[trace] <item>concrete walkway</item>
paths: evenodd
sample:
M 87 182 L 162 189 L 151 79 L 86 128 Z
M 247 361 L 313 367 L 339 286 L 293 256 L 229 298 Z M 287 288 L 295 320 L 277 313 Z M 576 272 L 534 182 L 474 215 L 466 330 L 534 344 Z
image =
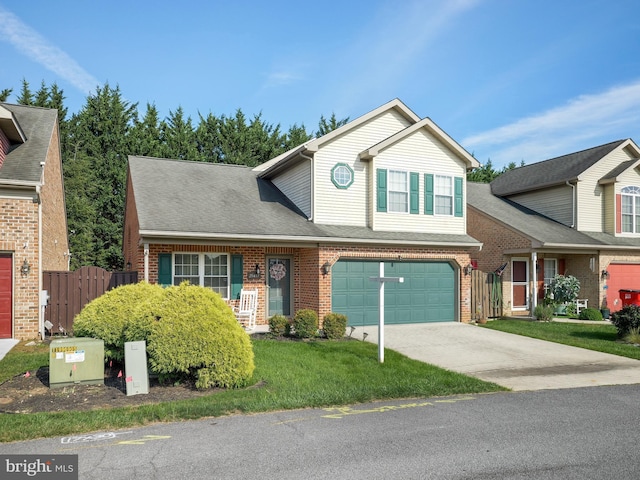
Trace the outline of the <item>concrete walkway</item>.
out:
M 17 339 L 0 339 L 0 360 L 2 360 L 7 353 L 19 342 Z
M 385 325 L 385 347 L 399 352 L 411 358 L 502 385 L 516 391 L 568 388 L 604 385 L 640 384 L 640 361 L 627 358 L 502 332 L 462 323 L 437 323 L 433 324 Z M 351 337 L 362 339 L 364 331 L 368 334 L 365 341 L 378 342 L 378 326 L 357 327 Z

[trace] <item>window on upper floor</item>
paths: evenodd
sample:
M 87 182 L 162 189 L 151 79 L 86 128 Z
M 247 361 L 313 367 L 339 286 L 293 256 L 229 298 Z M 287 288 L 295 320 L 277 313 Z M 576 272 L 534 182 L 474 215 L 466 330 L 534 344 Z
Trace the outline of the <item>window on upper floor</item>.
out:
M 435 214 L 440 215 L 453 215 L 453 178 L 450 176 L 435 175 L 435 188 L 434 192 L 435 196 Z
M 344 163 L 338 163 L 331 169 L 331 177 L 332 181 L 337 188 L 342 189 L 346 189 L 353 183 L 354 179 L 354 173 L 351 167 Z
M 389 190 L 388 194 L 389 204 L 389 212 L 407 213 L 409 204 L 408 202 L 409 196 L 407 172 L 401 171 L 389 170 Z
M 640 187 L 634 186 L 629 186 L 621 189 L 621 225 L 623 233 L 640 233 Z

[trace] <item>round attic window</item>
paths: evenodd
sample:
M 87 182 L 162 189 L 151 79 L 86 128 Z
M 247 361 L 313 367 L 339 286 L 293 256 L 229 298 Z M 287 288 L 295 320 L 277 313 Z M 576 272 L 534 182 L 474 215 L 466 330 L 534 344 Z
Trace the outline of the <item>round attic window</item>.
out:
M 338 163 L 332 168 L 331 173 L 331 177 L 332 181 L 337 188 L 344 189 L 348 188 L 352 184 L 354 180 L 354 173 L 350 166 L 344 163 Z

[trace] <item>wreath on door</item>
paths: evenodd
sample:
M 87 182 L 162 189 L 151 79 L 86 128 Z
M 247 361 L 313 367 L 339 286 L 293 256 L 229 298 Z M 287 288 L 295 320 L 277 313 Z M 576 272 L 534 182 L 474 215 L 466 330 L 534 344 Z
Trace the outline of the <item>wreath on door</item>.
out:
M 284 264 L 278 262 L 271 265 L 269 271 L 270 277 L 275 280 L 279 281 L 285 277 L 287 272 L 286 273 L 286 268 Z

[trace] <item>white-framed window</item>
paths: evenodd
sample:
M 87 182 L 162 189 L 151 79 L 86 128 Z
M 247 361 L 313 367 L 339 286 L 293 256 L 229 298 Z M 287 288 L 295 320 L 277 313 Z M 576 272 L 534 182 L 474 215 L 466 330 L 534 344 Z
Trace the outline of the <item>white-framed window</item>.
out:
M 408 173 L 405 171 L 389 170 L 389 185 L 388 198 L 389 212 L 404 213 L 408 213 L 409 209 L 409 194 Z
M 174 253 L 173 266 L 173 284 L 178 285 L 184 281 L 188 281 L 192 284 L 207 287 L 218 293 L 223 299 L 229 299 L 230 274 L 229 276 L 230 269 L 229 264 L 230 256 L 225 253 Z
M 629 186 L 621 189 L 621 229 L 623 233 L 640 233 L 640 187 L 636 186 Z
M 453 186 L 453 176 L 435 175 L 434 180 L 434 184 L 435 214 L 440 215 L 453 215 L 453 195 L 454 191 Z
M 558 273 L 557 263 L 557 259 L 551 258 L 545 258 L 543 263 L 544 273 L 543 280 L 545 291 L 547 290 L 551 282 Z
M 354 179 L 354 173 L 350 166 L 344 163 L 337 163 L 332 169 L 331 173 L 331 177 L 332 181 L 337 188 L 342 189 L 346 189 L 353 183 Z

